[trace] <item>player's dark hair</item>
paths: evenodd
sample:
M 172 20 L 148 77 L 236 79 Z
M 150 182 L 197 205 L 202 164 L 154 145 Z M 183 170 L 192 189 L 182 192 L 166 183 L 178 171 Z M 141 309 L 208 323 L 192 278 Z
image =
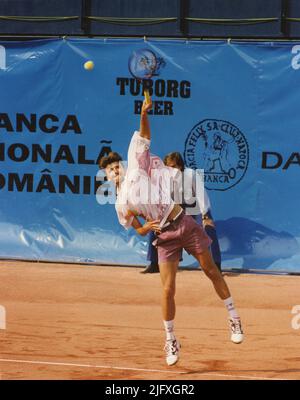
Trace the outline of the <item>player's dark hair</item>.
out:
M 116 152 L 111 152 L 106 156 L 101 158 L 99 162 L 99 167 L 100 169 L 104 169 L 110 164 L 115 163 L 113 162 L 118 162 L 122 161 L 122 157 Z
M 178 166 L 179 166 L 181 171 L 183 171 L 185 166 L 184 165 L 184 161 L 180 153 L 178 152 L 174 152 L 167 154 L 164 159 L 164 164 L 167 165 L 168 161 L 175 161 Z

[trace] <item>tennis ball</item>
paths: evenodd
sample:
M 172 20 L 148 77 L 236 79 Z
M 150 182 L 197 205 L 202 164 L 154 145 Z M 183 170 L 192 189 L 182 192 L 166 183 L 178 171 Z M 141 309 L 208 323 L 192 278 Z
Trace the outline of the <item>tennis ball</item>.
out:
M 92 70 L 94 67 L 94 62 L 90 60 L 91 61 L 86 61 L 84 64 L 84 68 L 87 70 Z

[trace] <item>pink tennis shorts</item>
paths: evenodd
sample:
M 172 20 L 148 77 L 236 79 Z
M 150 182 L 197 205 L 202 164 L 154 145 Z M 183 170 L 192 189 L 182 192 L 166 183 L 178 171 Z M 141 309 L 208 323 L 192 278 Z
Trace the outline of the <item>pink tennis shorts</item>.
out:
M 165 231 L 159 234 L 156 240 L 154 240 L 153 245 L 157 246 L 159 262 L 174 261 L 180 260 L 182 253 L 182 249 L 185 249 L 189 254 L 196 255 L 200 254 L 209 247 L 212 241 L 201 226 L 189 215 L 185 215 L 184 211 Z

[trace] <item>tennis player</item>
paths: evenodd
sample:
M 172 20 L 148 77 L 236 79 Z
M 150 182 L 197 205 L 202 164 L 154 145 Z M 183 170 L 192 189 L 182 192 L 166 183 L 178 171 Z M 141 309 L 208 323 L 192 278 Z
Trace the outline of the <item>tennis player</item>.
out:
M 120 155 L 113 152 L 101 159 L 99 165 L 101 169 L 105 169 L 107 179 L 113 182 L 116 186 L 117 199 L 115 206 L 119 221 L 126 229 L 132 227 L 141 235 L 145 235 L 152 231 L 156 233 L 157 237 L 155 241 L 158 251 L 159 266 L 162 285 L 162 306 L 163 322 L 166 334 L 165 353 L 167 365 L 174 365 L 178 361 L 180 346 L 174 331 L 176 274 L 181 254 L 183 248 L 197 259 L 206 275 L 211 281 L 219 298 L 223 300 L 228 311 L 231 331 L 231 340 L 235 343 L 240 343 L 244 340 L 241 322 L 226 282 L 213 260 L 209 249 L 211 241 L 203 229 L 190 215 L 186 215 L 181 206 L 172 200 L 168 183 L 163 180 L 169 174 L 159 174 L 160 178 L 157 178 L 157 170 L 168 169 L 159 157 L 150 155 L 150 126 L 147 113 L 152 108 L 152 102 L 143 101 L 140 122 L 140 130 L 133 133 L 128 151 L 128 166 L 126 172 L 122 164 Z M 142 225 L 140 218 L 146 220 Z M 149 202 L 149 190 L 152 194 Z
M 196 175 L 194 170 L 185 167 L 183 158 L 179 152 L 174 152 L 167 154 L 164 158 L 164 165 L 174 169 L 169 170 L 173 177 L 172 196 L 173 200 L 177 196 L 178 199 L 182 199 L 181 205 L 188 215 L 191 209 L 190 216 L 191 214 L 197 223 L 202 223 L 203 228 L 212 241 L 210 249 L 212 254 L 212 257 L 219 270 L 221 271 L 221 253 L 217 234 L 211 211 L 211 206 L 209 197 L 203 185 L 201 190 L 196 193 L 195 183 L 196 185 Z M 148 251 L 147 258 L 151 263 L 140 273 L 159 273 L 157 248 L 151 244 L 155 239 L 155 234 L 152 230 L 148 236 Z M 192 188 L 189 194 L 183 187 Z

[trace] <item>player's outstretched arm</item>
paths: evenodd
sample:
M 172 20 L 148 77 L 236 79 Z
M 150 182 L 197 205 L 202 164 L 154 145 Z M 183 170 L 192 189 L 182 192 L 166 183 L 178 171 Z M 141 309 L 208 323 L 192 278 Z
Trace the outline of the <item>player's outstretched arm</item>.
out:
M 148 112 L 152 107 L 152 101 L 150 97 L 147 102 L 147 100 L 144 100 L 142 107 L 141 113 L 140 124 L 140 136 L 150 140 L 151 136 L 150 127 L 148 116 Z

